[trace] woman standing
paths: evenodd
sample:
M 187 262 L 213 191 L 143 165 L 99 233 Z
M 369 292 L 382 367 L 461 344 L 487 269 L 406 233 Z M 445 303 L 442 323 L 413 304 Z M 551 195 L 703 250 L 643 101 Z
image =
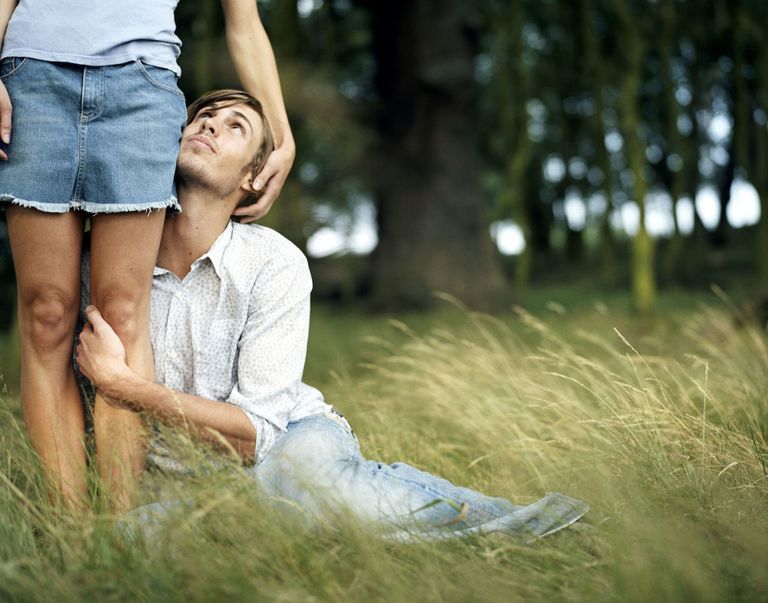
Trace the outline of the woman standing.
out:
M 178 0 L 65 0 L 0 0 L 0 34 L 4 34 L 0 70 L 0 199 L 4 204 L 17 279 L 21 358 L 20 396 L 25 423 L 53 493 L 72 509 L 86 506 L 84 418 L 71 364 L 72 341 L 79 306 L 81 249 L 85 219 L 91 219 L 91 303 L 99 308 L 118 333 L 126 349 L 128 365 L 151 379 L 153 366 L 148 327 L 150 288 L 166 207 L 177 207 L 173 181 L 179 137 L 186 118 L 184 98 L 178 87 L 180 42 L 175 33 L 174 13 Z M 272 51 L 253 0 L 222 0 L 230 53 L 244 88 L 261 97 L 275 131 L 276 147 L 253 189 L 263 194 L 258 203 L 238 211 L 246 222 L 264 215 L 276 197 L 292 164 L 295 150 L 284 107 Z M 96 443 L 101 476 L 117 510 L 127 509 L 145 458 L 141 424 L 134 413 L 116 409 L 97 399 L 94 415 Z

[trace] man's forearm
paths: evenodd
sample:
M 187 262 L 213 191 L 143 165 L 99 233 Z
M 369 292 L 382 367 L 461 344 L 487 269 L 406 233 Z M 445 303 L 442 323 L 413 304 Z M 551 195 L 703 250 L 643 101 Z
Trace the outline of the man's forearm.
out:
M 135 373 L 121 378 L 108 386 L 99 388 L 100 392 L 107 397 L 116 400 L 136 411 L 144 413 L 168 425 L 177 426 L 184 426 L 194 435 L 223 448 L 222 438 L 245 459 L 253 459 L 256 439 L 256 430 L 244 412 L 239 408 L 230 404 L 176 391 L 141 377 Z
M 221 0 L 226 18 L 226 37 L 231 57 L 243 88 L 261 101 L 272 128 L 276 146 L 294 145 L 281 90 L 277 67 L 271 44 L 260 20 L 256 3 L 252 0 Z

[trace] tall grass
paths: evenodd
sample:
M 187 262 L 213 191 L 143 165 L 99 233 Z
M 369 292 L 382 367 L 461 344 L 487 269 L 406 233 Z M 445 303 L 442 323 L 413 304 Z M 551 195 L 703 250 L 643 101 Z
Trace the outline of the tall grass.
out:
M 148 476 L 142 494 L 144 501 L 163 496 L 189 498 L 189 505 L 172 516 L 159 538 L 130 544 L 113 529 L 114 520 L 104 511 L 73 519 L 56 513 L 47 503 L 34 461 L 14 413 L 4 412 L 0 432 L 0 600 L 218 600 L 448 600 L 455 601 L 563 600 L 680 601 L 767 600 L 768 592 L 768 352 L 765 334 L 736 327 L 727 312 L 705 308 L 685 320 L 651 324 L 616 319 L 604 309 L 570 318 L 555 307 L 554 321 L 519 311 L 516 319 L 503 321 L 469 313 L 424 335 L 411 333 L 408 326 L 396 323 L 397 338 L 359 344 L 378 349 L 370 366 L 341 374 L 324 387 L 329 399 L 350 417 L 368 457 L 389 461 L 404 460 L 469 486 L 523 503 L 555 490 L 587 500 L 593 508 L 580 524 L 528 546 L 503 535 L 454 542 L 399 544 L 382 541 L 351 523 L 313 528 L 261 499 L 236 465 L 183 480 L 157 475 Z

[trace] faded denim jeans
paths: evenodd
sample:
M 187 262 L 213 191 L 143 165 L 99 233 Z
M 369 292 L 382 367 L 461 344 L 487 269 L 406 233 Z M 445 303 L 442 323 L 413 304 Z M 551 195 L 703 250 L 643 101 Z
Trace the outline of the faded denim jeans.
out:
M 401 540 L 420 538 L 432 540 L 475 534 L 502 532 L 520 536 L 529 541 L 555 532 L 572 524 L 585 514 L 589 507 L 586 503 L 557 493 L 550 493 L 532 504 L 521 506 L 502 498 L 490 497 L 470 489 L 456 486 L 444 479 L 400 462 L 388 464 L 367 460 L 361 454 L 357 440 L 345 419 L 339 415 L 329 413 L 311 416 L 289 424 L 287 431 L 271 449 L 262 463 L 246 470 L 258 484 L 263 494 L 289 501 L 304 511 L 312 520 L 325 521 L 334 517 L 351 517 L 387 538 Z M 175 503 L 155 503 L 135 510 L 142 524 L 151 531 L 162 520 L 162 516 Z

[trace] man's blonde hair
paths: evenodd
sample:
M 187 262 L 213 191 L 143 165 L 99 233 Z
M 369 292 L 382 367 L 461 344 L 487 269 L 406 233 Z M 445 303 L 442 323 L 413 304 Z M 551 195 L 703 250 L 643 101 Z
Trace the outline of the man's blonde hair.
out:
M 187 110 L 187 124 L 191 123 L 202 109 L 207 107 L 218 109 L 234 105 L 244 104 L 252 109 L 260 116 L 262 125 L 262 140 L 250 164 L 250 168 L 254 174 L 259 174 L 263 169 L 269 156 L 275 147 L 272 131 L 262 105 L 260 101 L 246 92 L 233 89 L 223 89 L 208 92 L 190 104 Z

